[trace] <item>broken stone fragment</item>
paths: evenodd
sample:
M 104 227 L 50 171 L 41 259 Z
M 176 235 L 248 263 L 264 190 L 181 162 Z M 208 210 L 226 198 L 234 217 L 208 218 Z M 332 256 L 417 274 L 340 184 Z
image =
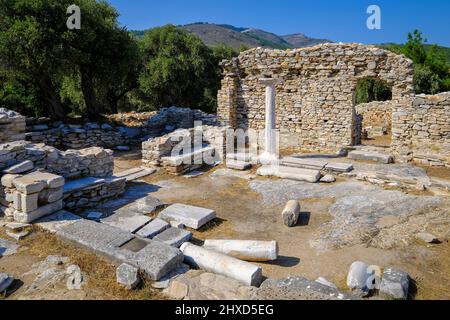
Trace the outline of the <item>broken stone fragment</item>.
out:
M 278 246 L 276 241 L 257 241 L 235 240 L 206 240 L 203 247 L 206 249 L 222 253 L 245 261 L 256 262 L 273 261 L 278 258 Z
M 11 276 L 5 273 L 0 273 L 0 294 L 2 294 L 6 291 L 8 290 L 8 289 L 12 284 L 14 280 L 15 279 Z
M 352 264 L 349 270 L 347 278 L 347 286 L 352 290 L 358 292 L 363 293 L 363 295 L 367 295 L 372 288 L 372 284 L 374 273 L 374 269 L 368 265 L 362 262 L 358 261 Z
M 123 263 L 118 267 L 116 271 L 116 275 L 117 283 L 121 285 L 127 289 L 128 290 L 132 290 L 136 288 L 139 284 L 140 283 L 139 272 L 138 268 L 135 267 L 125 263 Z
M 384 271 L 379 291 L 381 296 L 397 300 L 407 300 L 409 292 L 410 280 L 409 275 L 405 272 L 392 268 L 386 268 Z
M 32 161 L 28 160 L 23 162 L 22 162 L 9 168 L 4 170 L 3 173 L 8 174 L 20 174 L 25 173 L 34 169 L 34 165 Z
M 31 232 L 27 230 L 23 230 L 25 231 L 11 232 L 13 231 L 7 231 L 6 234 L 10 237 L 16 240 L 17 241 L 19 241 L 23 239 L 29 235 L 30 235 Z
M 21 175 L 15 174 L 6 174 L 1 177 L 1 182 L 2 186 L 3 186 L 7 188 L 12 188 L 14 187 L 13 182 L 14 179 L 21 177 Z
M 66 272 L 69 276 L 69 277 L 66 284 L 68 289 L 71 290 L 81 290 L 83 283 L 83 275 L 79 266 L 75 265 L 71 265 L 67 267 Z
M 293 227 L 298 224 L 297 223 L 299 218 L 301 207 L 299 202 L 295 200 L 290 200 L 286 205 L 282 213 L 282 216 L 284 224 L 289 227 Z
M 435 235 L 428 233 L 420 233 L 416 235 L 417 239 L 421 240 L 427 243 L 433 244 L 437 244 L 441 242 L 439 240 Z
M 184 255 L 186 263 L 194 267 L 210 272 L 225 276 L 239 281 L 250 286 L 259 286 L 262 280 L 262 272 L 261 268 L 248 262 L 242 261 L 238 259 L 219 253 L 196 246 L 190 243 L 185 243 L 180 247 Z
M 326 175 L 320 179 L 320 182 L 325 183 L 332 183 L 336 181 L 336 178 L 332 175 Z
M 319 277 L 319 278 L 315 280 L 317 282 L 323 285 L 336 289 L 338 289 L 336 285 L 325 278 L 321 277 Z

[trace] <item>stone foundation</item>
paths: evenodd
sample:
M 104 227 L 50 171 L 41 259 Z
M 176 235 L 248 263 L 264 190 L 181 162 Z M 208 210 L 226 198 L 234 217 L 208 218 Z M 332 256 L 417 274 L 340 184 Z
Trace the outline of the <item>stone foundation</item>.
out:
M 24 141 L 17 141 L 15 142 L 0 145 L 0 171 L 27 160 L 32 161 L 35 169 L 42 169 L 55 174 L 60 175 L 68 179 L 74 179 L 88 176 L 103 177 L 112 175 L 113 169 L 113 151 L 96 147 L 80 150 L 75 150 L 61 151 L 53 147 L 47 146 L 43 144 L 34 144 Z
M 171 173 L 180 174 L 202 166 L 204 156 L 213 157 L 218 161 L 224 160 L 226 150 L 226 139 L 227 127 L 220 127 L 205 126 L 183 130 L 179 130 L 161 137 L 151 139 L 142 143 L 142 155 L 144 165 L 151 166 L 165 166 Z M 191 160 L 189 164 L 186 164 L 186 160 Z M 190 159 L 183 159 L 188 156 Z M 202 139 L 197 141 L 195 139 Z
M 69 210 L 77 212 L 78 211 L 82 211 L 87 208 L 93 208 L 110 199 L 118 197 L 125 191 L 126 182 L 126 178 L 117 178 L 111 177 L 106 179 L 90 178 L 86 178 L 69 182 L 64 187 L 64 207 Z
M 83 125 L 65 125 L 60 122 L 56 122 L 32 120 L 27 120 L 28 122 L 26 137 L 27 140 L 33 143 L 41 143 L 61 149 L 65 150 L 70 149 L 75 149 L 77 150 L 94 146 L 108 148 L 112 148 L 129 144 L 130 140 L 126 133 L 126 129 L 122 127 L 114 128 L 108 124 L 87 123 Z

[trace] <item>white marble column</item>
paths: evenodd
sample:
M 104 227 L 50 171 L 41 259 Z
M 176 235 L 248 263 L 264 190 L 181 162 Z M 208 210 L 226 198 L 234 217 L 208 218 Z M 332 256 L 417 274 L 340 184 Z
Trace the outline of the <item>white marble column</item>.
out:
M 276 85 L 281 81 L 278 79 L 267 78 L 263 78 L 259 80 L 261 84 L 266 86 L 266 96 L 265 129 L 265 152 L 261 155 L 260 155 L 259 159 L 262 164 L 274 164 L 278 163 L 279 157 L 277 145 L 276 118 Z

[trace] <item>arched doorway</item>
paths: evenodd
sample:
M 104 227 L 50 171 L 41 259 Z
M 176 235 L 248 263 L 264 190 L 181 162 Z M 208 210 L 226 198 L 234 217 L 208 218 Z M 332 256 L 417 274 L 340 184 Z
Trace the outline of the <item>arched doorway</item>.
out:
M 355 144 L 374 145 L 372 146 L 388 147 L 391 145 L 392 127 L 392 105 L 390 102 L 392 99 L 392 89 L 385 81 L 375 78 L 365 78 L 359 80 L 356 85 L 354 95 L 354 103 L 356 116 L 356 120 L 354 138 Z

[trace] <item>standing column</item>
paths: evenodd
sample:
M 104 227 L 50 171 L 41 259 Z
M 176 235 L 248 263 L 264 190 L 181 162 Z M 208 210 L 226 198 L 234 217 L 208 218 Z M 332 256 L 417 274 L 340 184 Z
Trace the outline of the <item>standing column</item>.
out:
M 266 103 L 265 120 L 265 152 L 258 158 L 262 164 L 274 164 L 278 163 L 279 157 L 277 146 L 276 118 L 276 85 L 281 81 L 278 79 L 264 78 L 260 79 L 260 83 L 266 86 L 266 98 L 265 105 Z

